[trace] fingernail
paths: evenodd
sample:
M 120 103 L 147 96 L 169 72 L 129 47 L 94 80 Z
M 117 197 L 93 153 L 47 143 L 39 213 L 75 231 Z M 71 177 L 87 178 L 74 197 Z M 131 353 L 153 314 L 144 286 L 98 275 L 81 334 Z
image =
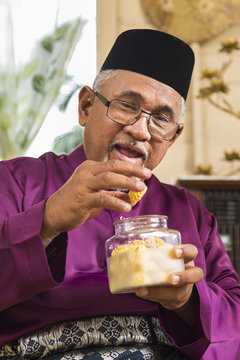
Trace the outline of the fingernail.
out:
M 150 169 L 146 168 L 143 168 L 144 175 L 148 177 L 151 176 L 152 173 Z
M 180 281 L 180 276 L 178 275 L 174 275 L 172 278 L 172 284 L 178 284 Z
M 176 247 L 175 252 L 176 257 L 181 257 L 183 254 L 183 250 L 181 248 L 177 248 Z
M 137 181 L 136 184 L 137 189 L 142 190 L 145 188 L 145 184 L 141 181 Z
M 140 288 L 142 289 L 138 289 L 137 294 L 140 296 L 147 296 L 148 294 L 148 290 L 145 288 Z
M 126 203 L 124 203 L 123 206 L 125 208 L 122 210 L 128 212 L 131 211 L 132 207 L 130 204 Z

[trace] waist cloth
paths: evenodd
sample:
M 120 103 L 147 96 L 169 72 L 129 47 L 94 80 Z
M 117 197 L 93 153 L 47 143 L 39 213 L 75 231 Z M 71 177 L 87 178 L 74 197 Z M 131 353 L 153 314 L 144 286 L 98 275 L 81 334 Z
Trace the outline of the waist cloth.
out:
M 139 359 L 157 360 L 168 359 L 175 360 L 180 359 L 185 360 L 189 359 L 184 355 L 174 346 L 169 338 L 162 329 L 159 319 L 155 317 L 145 315 L 143 316 L 107 316 L 67 321 L 48 326 L 26 335 L 12 342 L 5 345 L 0 348 L 0 360 L 30 360 L 34 359 L 55 360 L 80 360 L 84 359 L 95 360 L 141 360 Z

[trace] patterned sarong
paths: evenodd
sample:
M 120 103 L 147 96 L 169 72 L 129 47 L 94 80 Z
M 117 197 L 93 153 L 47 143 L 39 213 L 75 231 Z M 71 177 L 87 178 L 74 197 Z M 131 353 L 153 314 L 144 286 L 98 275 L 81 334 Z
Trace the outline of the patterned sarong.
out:
M 140 360 L 142 359 L 155 360 L 169 359 L 174 360 L 181 359 L 183 360 L 188 359 L 176 349 L 162 329 L 158 318 L 147 316 L 106 316 L 102 317 L 80 320 L 74 320 L 56 324 L 46 327 L 35 332 L 22 337 L 11 343 L 4 345 L 0 350 L 0 360 L 31 360 L 35 359 L 54 360 L 81 360 L 85 359 L 94 360 Z

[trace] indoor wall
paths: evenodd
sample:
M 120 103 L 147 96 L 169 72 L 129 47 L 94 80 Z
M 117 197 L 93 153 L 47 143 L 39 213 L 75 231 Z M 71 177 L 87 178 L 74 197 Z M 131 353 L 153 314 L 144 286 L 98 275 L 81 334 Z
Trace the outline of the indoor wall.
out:
M 224 150 L 229 152 L 233 150 L 240 151 L 240 120 L 216 108 L 205 100 L 197 98 L 200 87 L 204 85 L 201 79 L 201 72 L 205 67 L 213 68 L 217 67 L 226 60 L 226 54 L 219 53 L 220 43 L 229 37 L 233 37 L 240 41 L 240 25 L 235 25 L 209 40 L 200 44 L 196 42 L 190 44 L 195 52 L 196 58 L 196 63 L 192 79 L 192 83 L 186 105 L 186 109 L 184 117 L 185 128 L 181 136 L 169 150 L 166 156 L 155 170 L 155 173 L 160 180 L 165 182 L 174 183 L 179 176 L 194 174 L 198 165 L 205 166 L 211 165 L 212 169 L 212 175 L 224 176 L 230 172 L 232 166 L 240 167 L 240 160 L 235 164 L 223 161 Z M 98 68 L 99 68 L 112 45 L 117 35 L 123 31 L 132 28 L 155 28 L 154 26 L 146 16 L 141 6 L 140 0 L 97 0 L 97 40 Z M 228 70 L 226 79 L 231 90 L 228 96 L 228 100 L 240 113 L 240 68 L 239 64 L 240 56 L 240 51 L 235 54 L 233 63 Z

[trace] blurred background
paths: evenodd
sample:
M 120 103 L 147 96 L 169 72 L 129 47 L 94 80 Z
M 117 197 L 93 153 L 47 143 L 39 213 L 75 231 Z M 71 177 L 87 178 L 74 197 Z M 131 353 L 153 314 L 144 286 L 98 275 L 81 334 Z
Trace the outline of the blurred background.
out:
M 118 34 L 130 28 L 149 28 L 163 30 L 179 37 L 188 43 L 195 52 L 196 62 L 184 117 L 185 128 L 182 135 L 170 149 L 167 155 L 155 170 L 155 175 L 162 181 L 187 187 L 217 216 L 223 241 L 236 268 L 240 273 L 240 140 L 240 0 L 73 0 L 0 0 L 0 158 L 5 159 L 24 155 L 36 157 L 47 151 L 62 153 L 69 152 L 82 141 L 83 129 L 78 125 L 77 104 L 78 91 L 83 84 L 91 86 L 98 70 Z
M 178 175 L 192 175 L 199 172 L 222 176 L 227 174 L 236 175 L 240 165 L 238 155 L 240 148 L 239 144 L 240 126 L 240 54 L 239 50 L 240 30 L 240 2 L 228 0 L 163 0 L 159 1 L 149 0 L 121 0 L 117 1 L 101 0 L 98 3 L 97 23 L 98 31 L 97 37 L 98 51 L 97 65 L 101 64 L 108 50 L 117 34 L 129 28 L 155 28 L 169 32 L 180 37 L 191 45 L 196 55 L 196 63 L 192 80 L 192 84 L 186 106 L 186 112 L 184 118 L 185 128 L 183 134 L 169 151 L 167 156 L 155 171 L 161 180 L 173 183 Z M 235 111 L 234 115 L 211 104 L 207 98 L 199 98 L 200 88 L 207 87 L 211 89 L 208 93 L 218 105 Z M 219 71 L 218 75 L 214 81 L 220 84 L 215 87 L 209 84 L 209 80 L 203 77 L 203 73 L 206 69 Z M 227 63 L 232 59 L 232 63 L 226 69 L 225 73 L 220 74 L 220 68 Z M 233 161 L 225 161 L 225 152 L 233 154 Z M 227 43 L 225 51 L 230 49 L 230 52 L 219 50 L 223 47 L 222 43 Z M 226 90 L 221 84 L 221 79 L 226 85 Z
M 8 158 L 21 155 L 38 156 L 51 149 L 55 138 L 77 126 L 77 91 L 73 93 L 65 112 L 59 110 L 59 101 L 73 90 L 75 84 L 91 84 L 96 74 L 96 0 L 91 0 L 0 0 L 0 138 L 0 158 Z
M 118 34 L 123 31 L 132 28 L 155 28 L 172 33 L 189 43 L 195 52 L 196 62 L 184 118 L 185 128 L 183 134 L 169 151 L 168 155 L 156 170 L 156 174 L 164 181 L 174 183 L 179 176 L 200 174 L 218 176 L 238 175 L 240 168 L 239 141 L 240 127 L 240 107 L 239 103 L 240 75 L 239 63 L 240 59 L 239 45 L 240 23 L 240 2 L 236 0 L 159 0 L 131 0 L 50 0 L 0 0 L 0 159 L 9 158 L 22 155 L 37 156 L 54 148 L 56 152 L 67 151 L 62 144 L 66 141 L 65 133 L 70 132 L 68 139 L 70 148 L 75 145 L 72 132 L 79 132 L 77 120 L 77 97 L 79 88 L 84 84 L 91 85 L 98 70 Z

